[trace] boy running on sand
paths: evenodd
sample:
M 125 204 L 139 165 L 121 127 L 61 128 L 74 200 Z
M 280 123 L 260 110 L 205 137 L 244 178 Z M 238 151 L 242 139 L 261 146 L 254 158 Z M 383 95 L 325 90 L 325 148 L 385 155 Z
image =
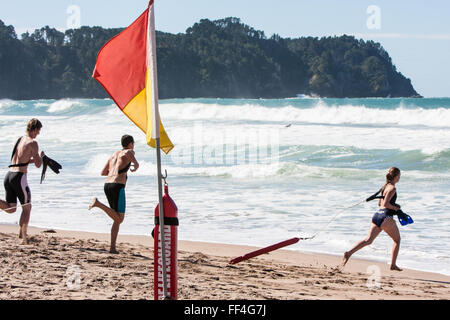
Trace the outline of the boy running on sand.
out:
M 134 140 L 132 136 L 124 135 L 121 140 L 121 142 L 123 149 L 115 152 L 113 154 L 108 160 L 100 174 L 107 177 L 104 187 L 104 191 L 108 200 L 109 207 L 100 202 L 97 198 L 94 198 L 89 208 L 89 210 L 95 207 L 102 209 L 114 222 L 111 231 L 111 242 L 110 253 L 119 253 L 116 249 L 116 242 L 120 225 L 124 221 L 126 203 L 125 194 L 125 187 L 127 179 L 127 172 L 133 164 L 130 172 L 134 172 L 140 167 L 135 157 L 134 146 Z

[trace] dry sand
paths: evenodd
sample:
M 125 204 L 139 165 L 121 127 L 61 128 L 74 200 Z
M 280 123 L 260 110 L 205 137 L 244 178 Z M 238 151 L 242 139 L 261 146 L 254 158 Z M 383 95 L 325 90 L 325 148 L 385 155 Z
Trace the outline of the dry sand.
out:
M 440 274 L 409 270 L 398 272 L 390 271 L 387 264 L 352 258 L 343 270 L 336 269 L 342 257 L 281 250 L 234 265 L 228 263 L 230 259 L 257 249 L 253 247 L 185 241 L 180 241 L 178 258 L 179 272 L 179 300 L 277 299 L 288 300 L 311 299 L 450 299 L 450 277 Z M 0 278 L 0 299 L 153 299 L 153 241 L 151 237 L 119 235 L 118 245 L 119 255 L 109 254 L 109 234 L 102 234 L 29 228 L 30 244 L 21 245 L 17 235 L 19 227 L 4 225 L 0 227 L 0 261 L 2 270 Z M 378 270 L 380 277 L 379 286 L 372 286 L 374 274 L 370 270 Z M 78 269 L 80 273 L 80 282 L 73 276 Z

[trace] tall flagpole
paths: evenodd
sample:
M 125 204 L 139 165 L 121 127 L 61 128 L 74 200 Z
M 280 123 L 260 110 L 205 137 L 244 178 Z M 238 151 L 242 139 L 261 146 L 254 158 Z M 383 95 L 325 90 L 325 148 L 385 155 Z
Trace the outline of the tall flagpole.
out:
M 168 298 L 167 285 L 166 252 L 165 243 L 165 231 L 162 186 L 161 159 L 160 140 L 159 114 L 158 95 L 156 55 L 156 35 L 154 25 L 155 27 L 154 4 L 150 5 L 154 1 L 149 1 L 149 16 L 147 39 L 147 48 L 148 62 L 151 74 L 151 88 L 153 113 L 152 134 L 152 138 L 154 138 L 156 142 L 157 172 L 158 182 L 159 210 L 159 216 L 161 252 L 161 257 L 163 273 L 163 286 L 164 298 Z M 158 260 L 153 263 L 158 263 Z M 154 248 L 156 251 L 158 248 Z

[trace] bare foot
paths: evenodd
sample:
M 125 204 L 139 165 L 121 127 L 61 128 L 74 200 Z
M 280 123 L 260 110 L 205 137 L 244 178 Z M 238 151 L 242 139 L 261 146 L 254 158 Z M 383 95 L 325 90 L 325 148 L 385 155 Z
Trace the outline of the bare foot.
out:
M 92 202 L 89 206 L 89 210 L 93 209 L 92 208 L 97 206 L 98 201 L 99 200 L 95 197 Z
M 390 267 L 390 270 L 397 271 L 401 271 L 403 270 L 398 267 L 399 266 L 394 265 Z
M 350 257 L 349 253 L 347 251 L 346 253 L 345 251 L 344 256 L 342 260 L 341 267 L 344 267 L 348 261 Z
M 342 272 L 342 268 L 341 270 L 342 266 L 340 265 L 337 266 L 331 269 L 333 272 L 340 273 Z
M 24 239 L 23 240 L 21 244 L 22 245 L 28 245 L 28 242 L 26 238 Z

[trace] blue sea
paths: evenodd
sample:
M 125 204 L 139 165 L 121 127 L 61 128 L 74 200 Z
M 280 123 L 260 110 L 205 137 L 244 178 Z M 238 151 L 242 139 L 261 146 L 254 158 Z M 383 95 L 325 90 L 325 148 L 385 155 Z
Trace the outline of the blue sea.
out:
M 404 211 L 412 216 L 415 224 L 399 227 L 402 239 L 398 263 L 400 267 L 450 274 L 450 98 L 400 99 L 343 99 L 293 98 L 277 100 L 211 99 L 184 99 L 164 100 L 160 102 L 162 121 L 175 146 L 174 150 L 162 157 L 163 170 L 167 170 L 170 194 L 178 205 L 180 222 L 179 239 L 247 245 L 266 246 L 294 237 L 307 237 L 319 232 L 313 240 L 303 241 L 286 249 L 340 255 L 367 236 L 373 213 L 377 210 L 377 201 L 366 203 L 362 201 L 383 186 L 387 169 L 395 165 L 403 171 L 397 187 L 398 201 Z M 157 198 L 157 187 L 155 150 L 145 146 L 145 135 L 124 116 L 111 100 L 66 99 L 23 101 L 0 100 L 0 161 L 5 175 L 14 143 L 24 132 L 27 121 L 33 117 L 39 118 L 44 126 L 37 140 L 41 149 L 64 166 L 60 176 L 49 171 L 43 185 L 39 184 L 40 169 L 29 169 L 29 181 L 34 205 L 30 225 L 40 227 L 109 233 L 112 221 L 100 210 L 86 210 L 94 195 L 104 202 L 102 168 L 111 153 L 119 148 L 122 134 L 132 134 L 136 141 L 136 156 L 141 166 L 137 172 L 129 174 L 127 189 L 127 214 L 119 232 L 124 234 L 150 235 Z M 392 240 L 383 232 L 372 245 L 356 253 L 355 257 L 390 263 Z M 0 223 L 18 224 L 19 214 L 9 215 L 1 213 Z M 5 198 L 2 188 L 0 198 Z

